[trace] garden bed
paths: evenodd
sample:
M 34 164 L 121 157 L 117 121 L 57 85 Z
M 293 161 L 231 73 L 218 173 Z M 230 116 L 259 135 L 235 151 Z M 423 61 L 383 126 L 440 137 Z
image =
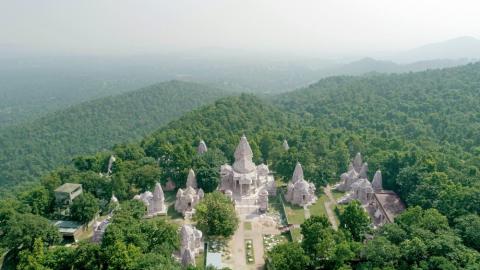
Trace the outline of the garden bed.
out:
M 245 242 L 245 248 L 246 260 L 247 264 L 254 264 L 255 260 L 254 258 L 253 241 L 252 239 L 246 239 Z

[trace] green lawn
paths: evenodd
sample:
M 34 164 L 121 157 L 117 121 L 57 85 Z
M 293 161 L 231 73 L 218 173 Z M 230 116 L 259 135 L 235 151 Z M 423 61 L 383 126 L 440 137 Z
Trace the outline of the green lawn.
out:
M 305 220 L 305 215 L 303 207 L 293 205 L 287 202 L 285 202 L 285 209 L 288 220 L 289 223 L 294 224 L 302 224 Z
M 311 215 L 322 216 L 327 216 L 324 203 L 328 198 L 326 195 L 322 194 L 317 200 L 314 204 L 309 207 L 310 213 Z
M 344 196 L 345 194 L 345 192 L 342 192 L 337 190 L 333 190 L 331 191 L 333 196 L 335 199 L 336 200 L 337 200 Z
M 243 224 L 245 232 L 246 231 L 251 231 L 252 229 L 252 223 L 250 222 L 244 222 Z
M 301 241 L 303 237 L 301 233 L 301 229 L 299 228 L 293 228 L 295 229 L 291 229 L 292 241 L 293 242 L 297 242 Z
M 206 253 L 202 252 L 198 254 L 195 259 L 196 263 L 196 269 L 204 269 L 205 263 L 205 254 Z

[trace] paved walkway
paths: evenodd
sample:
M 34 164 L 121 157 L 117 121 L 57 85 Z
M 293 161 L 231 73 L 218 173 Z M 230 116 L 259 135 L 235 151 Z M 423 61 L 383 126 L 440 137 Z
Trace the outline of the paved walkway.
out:
M 324 189 L 324 192 L 328 198 L 328 199 L 324 204 L 328 218 L 332 226 L 336 231 L 338 228 L 337 220 L 336 219 L 335 214 L 332 209 L 335 207 L 336 203 L 336 201 L 331 192 L 331 188 L 328 184 Z

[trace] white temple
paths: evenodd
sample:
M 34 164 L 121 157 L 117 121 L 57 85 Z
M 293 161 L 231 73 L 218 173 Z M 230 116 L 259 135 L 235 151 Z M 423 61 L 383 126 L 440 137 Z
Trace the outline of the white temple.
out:
M 297 161 L 292 178 L 287 187 L 287 194 L 285 199 L 290 203 L 302 206 L 306 206 L 310 205 L 316 201 L 317 199 L 315 192 L 316 189 L 313 183 L 308 183 L 304 178 L 302 165 Z
M 194 208 L 198 203 L 204 196 L 204 191 L 200 188 L 199 190 L 198 187 L 196 177 L 194 172 L 191 168 L 187 178 L 186 185 L 186 189 L 178 189 L 176 197 L 175 208 L 176 211 L 182 213 L 186 217 L 191 217 L 195 210 Z
M 208 149 L 205 142 L 202 140 L 201 140 L 197 148 L 197 153 L 200 154 L 206 153 L 208 150 Z
M 288 151 L 290 147 L 289 146 L 288 141 L 285 139 L 283 142 L 282 146 L 286 152 L 287 151 Z
M 159 215 L 166 215 L 167 211 L 167 208 L 164 201 L 164 195 L 163 190 L 160 184 L 160 183 L 157 182 L 155 186 L 154 192 L 152 193 L 149 191 L 140 194 L 135 196 L 134 199 L 139 200 L 143 202 L 147 208 L 147 212 L 146 217 L 148 218 L 153 217 Z
M 369 215 L 375 228 L 386 223 L 392 223 L 395 216 L 404 211 L 405 207 L 403 203 L 397 195 L 393 191 L 385 190 L 383 188 L 381 171 L 377 169 L 372 182 L 369 181 L 367 176 L 368 168 L 368 163 L 363 163 L 361 153 L 357 153 L 353 161 L 349 167 L 349 171 L 341 175 L 341 180 L 336 189 L 343 191 L 347 191 L 346 195 L 339 199 L 337 203 L 344 204 L 354 200 L 358 200 Z
M 222 191 L 226 194 L 231 194 L 232 199 L 239 200 L 243 198 L 258 199 L 259 192 L 265 189 L 269 195 L 273 196 L 276 195 L 276 188 L 274 179 L 269 170 L 267 165 L 263 164 L 257 166 L 252 162 L 253 153 L 245 135 L 243 135 L 234 153 L 235 160 L 233 166 L 226 164 L 221 166 L 221 182 L 219 188 Z
M 199 254 L 203 249 L 202 232 L 194 227 L 186 224 L 182 226 L 180 231 L 181 237 L 181 248 L 180 252 L 181 262 L 184 267 L 191 265 L 195 266 L 196 264 L 195 260 L 195 256 Z

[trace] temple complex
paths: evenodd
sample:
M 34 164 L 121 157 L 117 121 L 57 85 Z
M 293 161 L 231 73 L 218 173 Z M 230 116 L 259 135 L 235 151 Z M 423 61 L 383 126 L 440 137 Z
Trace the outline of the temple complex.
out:
M 290 203 L 302 206 L 306 206 L 310 205 L 316 201 L 317 199 L 315 192 L 316 189 L 313 183 L 308 183 L 304 178 L 302 165 L 297 161 L 292 178 L 287 187 L 287 194 L 285 198 Z
M 339 199 L 337 203 L 344 204 L 357 199 L 362 205 L 369 215 L 374 226 L 375 227 L 379 227 L 387 223 L 392 223 L 397 215 L 404 211 L 405 207 L 403 203 L 395 192 L 383 189 L 382 176 L 381 171 L 377 169 L 372 182 L 369 181 L 367 176 L 368 168 L 368 164 L 363 162 L 359 152 L 349 167 L 349 171 L 341 175 L 341 180 L 336 189 L 343 191 L 347 191 L 346 195 Z
M 181 227 L 180 233 L 181 237 L 181 247 L 180 254 L 181 262 L 184 267 L 191 265 L 196 266 L 195 260 L 195 256 L 199 254 L 203 249 L 202 232 L 194 227 L 186 224 Z
M 165 200 L 163 190 L 159 182 L 157 182 L 153 193 L 149 191 L 140 194 L 135 196 L 134 199 L 139 200 L 143 202 L 147 208 L 147 212 L 146 217 L 148 218 L 153 217 L 159 215 L 166 215 L 167 211 L 167 208 L 164 201 Z
M 198 189 L 196 177 L 194 172 L 191 168 L 187 178 L 186 185 L 186 189 L 178 189 L 176 197 L 175 208 L 176 211 L 182 213 L 185 217 L 190 216 L 194 213 L 195 209 L 194 208 L 197 203 L 204 197 L 204 193 L 202 189 Z

